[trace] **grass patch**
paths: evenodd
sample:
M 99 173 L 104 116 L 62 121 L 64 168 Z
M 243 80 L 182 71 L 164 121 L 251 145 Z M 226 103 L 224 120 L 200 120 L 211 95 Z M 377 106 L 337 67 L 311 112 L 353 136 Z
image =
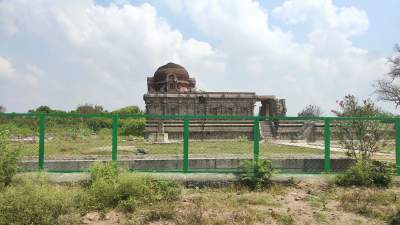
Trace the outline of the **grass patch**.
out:
M 372 218 L 380 219 L 385 221 L 389 221 L 390 217 L 396 213 L 396 208 L 400 208 L 400 194 L 392 191 L 377 189 L 357 189 L 355 190 L 345 190 L 344 193 L 339 196 L 339 201 L 341 206 L 344 210 L 362 215 L 367 217 Z
M 88 194 L 92 201 L 91 207 L 96 210 L 108 210 L 113 208 L 117 208 L 125 212 L 132 212 L 138 207 L 142 205 L 152 204 L 162 202 L 170 202 L 179 199 L 181 192 L 180 186 L 173 182 L 155 180 L 148 176 L 125 172 L 121 172 L 113 163 L 95 163 L 91 168 L 91 183 L 88 189 Z
M 327 211 L 327 207 L 326 207 L 330 200 L 331 200 L 335 199 L 336 195 L 336 190 L 334 189 L 327 189 L 329 190 L 314 191 L 310 192 L 310 194 L 306 196 L 305 200 L 310 206 L 315 208 L 319 208 L 325 211 L 326 209 Z
M 46 140 L 46 157 L 69 156 L 79 156 L 90 155 L 111 156 L 111 132 L 109 136 L 91 135 L 86 136 L 72 140 L 55 137 L 50 140 Z M 240 141 L 236 139 L 230 140 L 205 140 L 203 141 L 191 140 L 189 148 L 191 154 L 203 154 L 212 155 L 231 154 L 252 155 L 253 145 L 253 141 Z M 182 154 L 182 143 L 159 144 L 149 143 L 145 141 L 143 137 L 131 137 L 119 136 L 119 155 L 134 155 L 137 149 L 143 149 L 149 154 Z M 268 142 L 264 142 L 260 144 L 260 156 L 270 156 L 274 154 L 305 155 L 323 155 L 323 150 L 303 147 L 288 146 L 275 144 Z M 21 156 L 37 156 L 37 142 L 29 143 L 27 142 L 22 144 L 14 142 L 10 145 L 15 149 L 21 146 Z
M 1 214 L 0 219 L 0 224 L 41 224 L 45 225 L 50 224 L 57 224 L 60 216 L 74 213 L 78 211 L 79 197 L 83 194 L 81 189 L 73 187 L 69 187 L 54 185 L 50 184 L 43 180 L 26 180 L 21 183 L 16 185 L 12 185 L 0 193 L 0 210 Z
M 157 204 L 171 205 L 180 198 L 181 188 L 178 184 L 168 181 L 163 181 L 155 180 L 150 177 L 121 171 L 113 164 L 102 164 L 98 163 L 91 167 L 91 180 L 85 184 L 79 185 L 59 185 L 51 184 L 44 179 L 41 175 L 31 177 L 27 179 L 15 179 L 13 183 L 0 192 L 0 225 L 11 224 L 76 224 L 77 215 L 83 215 L 89 212 L 98 211 L 104 214 L 111 210 L 118 210 L 126 213 Z M 155 218 L 156 214 L 151 217 Z
M 273 211 L 271 214 L 272 218 L 273 218 L 279 223 L 277 224 L 286 225 L 294 225 L 295 223 L 295 221 L 291 215 L 283 213 L 278 213 Z

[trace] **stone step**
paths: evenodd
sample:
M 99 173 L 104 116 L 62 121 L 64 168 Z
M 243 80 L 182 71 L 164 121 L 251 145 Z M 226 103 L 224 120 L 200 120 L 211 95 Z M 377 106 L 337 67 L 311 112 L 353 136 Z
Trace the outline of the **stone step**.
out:
M 261 133 L 263 138 L 269 139 L 273 137 L 272 129 L 271 124 L 270 122 L 262 121 L 261 120 L 260 125 Z

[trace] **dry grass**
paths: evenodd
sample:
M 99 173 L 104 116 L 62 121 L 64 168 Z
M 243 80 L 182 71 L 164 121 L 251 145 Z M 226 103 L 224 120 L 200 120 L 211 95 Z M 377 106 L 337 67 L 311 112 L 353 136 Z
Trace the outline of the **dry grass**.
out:
M 173 225 L 200 224 L 208 225 L 221 224 L 255 224 L 296 225 L 307 224 L 311 225 L 322 224 L 387 224 L 390 218 L 400 207 L 400 187 L 394 186 L 388 189 L 364 188 L 348 188 L 336 187 L 332 183 L 317 179 L 308 179 L 304 181 L 297 181 L 275 184 L 262 191 L 253 192 L 246 188 L 234 185 L 222 188 L 184 188 L 180 199 L 167 202 L 157 201 L 144 204 L 139 204 L 131 211 L 125 213 L 117 208 L 102 212 L 91 211 L 84 215 L 79 215 L 79 210 L 73 210 L 69 213 L 61 216 L 56 220 L 60 224 L 77 224 L 81 223 L 97 225 L 104 224 L 169 224 Z M 78 186 L 70 187 L 56 186 L 65 191 L 63 196 L 79 190 Z M 13 185 L 22 185 L 16 180 Z
M 86 156 L 88 155 L 111 156 L 111 135 L 107 136 L 92 135 L 73 139 L 57 138 L 45 141 L 46 157 Z M 195 141 L 189 141 L 189 154 L 220 155 L 226 154 L 233 155 L 246 155 L 251 156 L 253 152 L 253 141 L 235 139 L 231 140 L 217 140 Z M 183 143 L 155 144 L 146 142 L 143 138 L 133 137 L 119 137 L 119 155 L 124 156 L 134 156 L 138 149 L 143 149 L 149 154 L 154 155 L 165 154 L 182 155 Z M 260 143 L 260 154 L 263 156 L 270 156 L 275 154 L 284 155 L 314 155 L 323 156 L 322 150 L 303 147 L 287 146 L 275 144 L 268 142 Z M 37 156 L 38 152 L 38 144 L 30 142 L 13 143 L 13 147 L 21 147 L 23 156 Z
M 306 224 L 387 224 L 389 218 L 399 206 L 398 195 L 400 191 L 399 187 L 393 187 L 388 190 L 339 188 L 322 182 L 318 183 L 302 182 L 291 186 L 275 185 L 265 191 L 257 192 L 251 192 L 244 188 L 236 187 L 213 189 L 185 189 L 182 199 L 172 207 L 158 206 L 143 210 L 132 214 L 128 224 L 175 224 L 179 225 L 194 224 L 202 224 L 206 225 L 217 224 L 270 224 L 283 225 Z M 364 208 L 368 208 L 373 214 L 365 214 Z
M 400 194 L 399 190 L 391 190 L 371 188 L 357 188 L 355 189 L 348 189 L 344 190 L 342 194 L 339 195 L 338 199 L 342 208 L 347 211 L 353 212 L 370 218 L 373 218 L 387 221 L 400 207 Z

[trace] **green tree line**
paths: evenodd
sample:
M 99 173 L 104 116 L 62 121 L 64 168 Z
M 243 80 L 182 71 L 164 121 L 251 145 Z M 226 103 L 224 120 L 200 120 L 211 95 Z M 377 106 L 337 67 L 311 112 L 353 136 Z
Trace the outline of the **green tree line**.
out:
M 110 118 L 86 118 L 64 117 L 49 117 L 46 122 L 46 127 L 47 131 L 55 133 L 65 131 L 69 129 L 75 130 L 88 130 L 89 132 L 96 133 L 103 129 L 112 129 L 112 122 Z M 63 113 L 67 114 L 71 113 L 88 114 L 116 114 L 120 115 L 127 114 L 143 114 L 143 113 L 138 106 L 128 106 L 112 111 L 106 111 L 102 105 L 84 104 L 79 106 L 75 109 L 70 111 L 65 111 L 51 108 L 48 106 L 40 106 L 35 109 L 28 110 L 28 113 L 44 113 L 48 114 L 53 113 Z M 27 136 L 37 132 L 38 128 L 37 120 L 35 118 L 27 116 L 16 116 L 14 117 L 0 117 L 0 129 L 4 129 L 9 130 L 11 134 L 22 136 Z M 139 136 L 143 135 L 145 120 L 144 118 L 129 118 L 127 119 L 119 119 L 119 135 L 130 135 Z

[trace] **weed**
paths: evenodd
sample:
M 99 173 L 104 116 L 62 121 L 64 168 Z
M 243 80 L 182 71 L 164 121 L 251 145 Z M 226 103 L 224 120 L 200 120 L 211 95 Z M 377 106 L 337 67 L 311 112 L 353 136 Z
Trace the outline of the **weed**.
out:
M 271 214 L 272 218 L 274 218 L 279 224 L 284 225 L 291 225 L 295 224 L 295 222 L 292 216 L 288 214 L 284 214 L 278 213 L 274 211 L 272 211 Z
M 173 220 L 175 217 L 176 212 L 175 211 L 175 207 L 165 204 L 160 204 L 162 205 L 157 205 L 146 212 L 144 216 L 145 218 L 145 222 L 157 221 L 162 220 Z
M 19 149 L 11 149 L 9 145 L 9 134 L 8 130 L 0 130 L 0 189 L 10 184 L 13 176 L 17 173 L 18 166 L 17 166 L 19 159 Z
M 310 205 L 311 206 L 316 208 L 320 208 L 324 211 L 328 209 L 326 207 L 330 199 L 334 198 L 335 194 L 334 189 L 327 189 L 329 190 L 322 191 L 315 193 L 310 193 L 305 199 Z
M 73 213 L 75 208 L 75 196 L 79 193 L 72 189 L 68 190 L 64 187 L 52 185 L 45 183 L 37 183 L 33 181 L 26 181 L 25 183 L 15 186 L 11 185 L 2 192 L 0 194 L 0 211 L 2 216 L 0 216 L 0 224 L 40 224 L 44 225 L 57 223 L 59 217 L 68 214 Z
M 271 185 L 271 178 L 276 171 L 272 166 L 272 162 L 269 160 L 262 160 L 258 161 L 245 161 L 242 168 L 242 173 L 240 177 L 240 182 L 245 185 L 249 187 L 252 190 L 261 190 Z
M 390 216 L 394 214 L 394 206 L 400 207 L 398 194 L 390 191 L 386 191 L 374 189 L 362 189 L 360 190 L 352 190 L 344 192 L 339 198 L 340 203 L 343 208 L 348 211 L 360 214 L 372 218 L 376 218 L 384 220 L 389 220 Z
M 120 170 L 116 164 L 112 162 L 103 163 L 99 162 L 95 162 L 90 166 L 89 170 L 90 174 L 91 182 L 95 182 L 99 180 L 104 180 L 108 182 L 117 180 L 119 175 L 121 171 Z
M 88 194 L 92 204 L 89 204 L 93 209 L 105 211 L 112 208 L 117 208 L 125 212 L 133 212 L 138 206 L 164 202 L 170 202 L 179 199 L 181 192 L 181 187 L 174 182 L 166 181 L 158 181 L 153 179 L 148 176 L 139 175 L 134 173 L 122 172 L 115 166 L 112 164 L 96 164 L 90 169 L 91 175 L 91 183 L 88 189 Z

